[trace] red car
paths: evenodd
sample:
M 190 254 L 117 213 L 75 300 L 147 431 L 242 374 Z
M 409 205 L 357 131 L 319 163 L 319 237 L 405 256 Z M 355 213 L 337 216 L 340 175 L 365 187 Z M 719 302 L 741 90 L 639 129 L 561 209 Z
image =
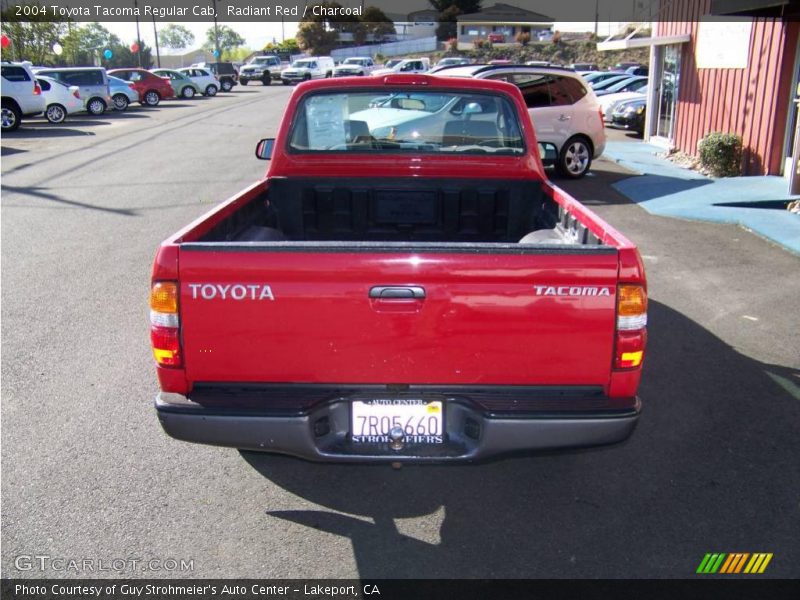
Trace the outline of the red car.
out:
M 108 71 L 108 74 L 127 81 L 133 83 L 133 88 L 139 95 L 139 100 L 141 104 L 148 106 L 157 106 L 162 99 L 174 98 L 174 91 L 168 79 L 160 77 L 144 69 L 132 68 L 118 69 Z

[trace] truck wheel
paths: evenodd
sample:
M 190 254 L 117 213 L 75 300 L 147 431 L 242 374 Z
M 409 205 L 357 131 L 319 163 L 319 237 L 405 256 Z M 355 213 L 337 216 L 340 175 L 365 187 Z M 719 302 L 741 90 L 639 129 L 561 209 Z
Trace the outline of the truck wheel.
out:
M 3 101 L 2 108 L 1 128 L 3 132 L 9 132 L 17 130 L 22 120 L 22 115 L 20 110 L 14 103 Z
M 157 106 L 160 102 L 161 98 L 159 92 L 152 90 L 150 90 L 145 93 L 143 100 L 143 103 L 148 106 L 153 107 Z
M 64 122 L 66 118 L 67 114 L 66 108 L 61 105 L 57 104 L 52 104 L 46 107 L 45 115 L 49 123 L 59 124 Z
M 98 98 L 92 98 L 86 103 L 87 112 L 92 115 L 97 116 L 102 115 L 105 111 L 107 107 L 105 103 L 102 99 Z
M 282 81 L 283 85 L 287 86 L 291 84 L 290 83 L 289 80 L 285 79 L 282 79 Z
M 214 97 L 217 93 L 217 87 L 214 85 L 210 85 L 206 88 L 205 93 L 206 94 L 204 95 Z
M 246 78 L 240 77 L 240 81 L 241 85 L 245 86 L 248 84 L 249 80 L 250 79 Z
M 191 86 L 187 86 L 183 88 L 181 92 L 181 96 L 186 99 L 190 99 L 194 97 L 195 93 L 195 89 Z
M 265 72 L 265 73 L 262 79 L 262 85 L 267 86 L 271 85 L 271 75 L 269 72 Z
M 229 92 L 233 87 L 233 85 L 231 81 L 227 79 L 224 79 L 221 83 L 221 87 L 223 92 Z
M 112 97 L 112 100 L 115 110 L 120 111 L 125 111 L 129 105 L 129 101 L 128 97 L 124 94 L 117 94 Z
M 575 136 L 567 141 L 562 148 L 559 154 L 557 165 L 558 172 L 564 176 L 573 179 L 577 179 L 583 177 L 589 170 L 592 160 L 592 149 L 590 143 L 584 138 L 580 136 Z
M 308 81 L 311 80 L 311 75 L 308 73 L 306 73 L 303 79 L 304 81 Z

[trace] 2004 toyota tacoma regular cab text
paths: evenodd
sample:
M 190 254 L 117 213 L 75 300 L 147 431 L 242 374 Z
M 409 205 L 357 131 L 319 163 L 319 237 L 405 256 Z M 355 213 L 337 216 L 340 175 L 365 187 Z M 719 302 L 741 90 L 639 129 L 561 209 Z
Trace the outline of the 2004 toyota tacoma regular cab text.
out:
M 530 118 L 519 89 L 505 82 L 391 74 L 382 77 L 321 80 L 296 87 L 275 139 L 261 140 L 255 153 L 272 161 L 265 177 L 160 244 L 153 269 L 150 306 L 151 338 L 161 390 L 155 405 L 164 431 L 180 440 L 288 454 L 318 461 L 384 462 L 469 461 L 514 451 L 607 444 L 625 439 L 635 427 L 640 407 L 637 394 L 646 339 L 646 284 L 642 260 L 631 242 L 547 179 Z

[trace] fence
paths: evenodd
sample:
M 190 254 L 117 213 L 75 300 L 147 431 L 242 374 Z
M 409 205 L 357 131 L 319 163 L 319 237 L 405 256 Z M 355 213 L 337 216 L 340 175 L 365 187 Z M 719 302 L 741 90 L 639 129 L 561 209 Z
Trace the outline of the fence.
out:
M 378 54 L 385 56 L 394 56 L 415 53 L 436 51 L 437 47 L 437 40 L 435 36 L 421 38 L 403 41 L 342 48 L 331 51 L 331 56 L 335 59 L 342 59 L 353 56 L 370 56 L 374 57 Z

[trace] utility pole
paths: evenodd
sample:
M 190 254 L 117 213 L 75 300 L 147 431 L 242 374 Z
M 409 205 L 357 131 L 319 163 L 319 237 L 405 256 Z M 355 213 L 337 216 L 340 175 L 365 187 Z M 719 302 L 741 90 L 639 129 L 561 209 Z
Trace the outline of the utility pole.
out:
M 594 36 L 596 40 L 598 38 L 599 16 L 599 0 L 595 0 L 595 15 L 594 32 Z
M 152 15 L 155 42 L 155 46 L 157 55 L 157 64 L 158 68 L 161 68 L 160 59 L 160 55 L 158 37 L 157 29 L 156 25 L 155 14 Z
M 214 19 L 215 41 L 215 51 L 216 55 L 215 57 L 218 62 L 221 58 L 221 54 L 219 46 L 219 35 L 217 19 L 217 0 L 213 0 Z
M 139 68 L 143 68 L 141 53 L 141 43 L 139 23 L 138 12 L 138 0 L 134 0 L 135 11 L 136 15 L 135 19 L 136 23 L 137 43 L 137 52 L 138 64 Z

